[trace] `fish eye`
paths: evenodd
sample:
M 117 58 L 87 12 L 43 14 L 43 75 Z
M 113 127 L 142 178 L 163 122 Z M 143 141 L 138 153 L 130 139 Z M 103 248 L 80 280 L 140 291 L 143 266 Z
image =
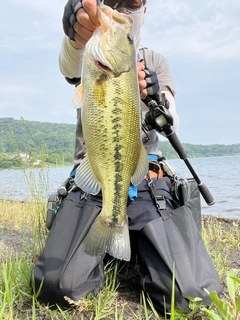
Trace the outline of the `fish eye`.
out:
M 127 37 L 130 43 L 134 42 L 133 41 L 133 36 L 130 34 L 128 34 Z

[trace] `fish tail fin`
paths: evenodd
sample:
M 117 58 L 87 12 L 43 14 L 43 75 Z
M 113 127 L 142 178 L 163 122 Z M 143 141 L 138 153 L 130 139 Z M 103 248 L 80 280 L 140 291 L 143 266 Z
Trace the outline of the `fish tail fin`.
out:
M 100 214 L 94 222 L 85 240 L 85 252 L 90 255 L 94 256 L 99 254 L 103 255 L 106 253 L 108 253 L 115 258 L 127 261 L 130 261 L 131 254 L 128 224 L 127 217 L 121 228 L 117 227 L 110 227 L 106 222 L 105 224 Z

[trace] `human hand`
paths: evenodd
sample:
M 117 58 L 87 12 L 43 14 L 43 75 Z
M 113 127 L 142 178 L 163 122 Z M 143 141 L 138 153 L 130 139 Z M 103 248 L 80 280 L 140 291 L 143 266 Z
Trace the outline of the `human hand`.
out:
M 153 99 L 157 101 L 158 104 L 159 92 L 160 88 L 156 72 L 152 71 L 145 67 L 143 63 L 138 61 L 137 65 L 138 79 L 139 82 L 140 96 L 142 100 L 146 99 L 147 96 L 149 96 Z
M 138 81 L 139 83 L 140 97 L 142 100 L 145 99 L 148 94 L 146 89 L 147 83 L 145 79 L 145 73 L 144 71 L 145 67 L 143 63 L 141 62 L 137 62 Z
M 63 23 L 63 28 L 66 35 L 71 39 L 71 43 L 75 48 L 80 49 L 84 48 L 84 47 L 87 42 L 91 37 L 94 31 L 99 25 L 100 23 L 98 19 L 97 9 L 97 5 L 100 0 L 69 0 L 66 5 L 64 9 L 64 13 L 62 21 Z

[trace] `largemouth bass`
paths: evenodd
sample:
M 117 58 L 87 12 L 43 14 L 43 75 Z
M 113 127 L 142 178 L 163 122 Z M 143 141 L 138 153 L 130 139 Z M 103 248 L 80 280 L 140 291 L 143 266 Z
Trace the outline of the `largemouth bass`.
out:
M 85 240 L 85 251 L 91 255 L 103 254 L 107 252 L 114 257 L 128 261 L 131 255 L 128 225 L 128 219 L 126 213 L 128 194 L 130 182 L 134 185 L 140 184 L 148 169 L 148 156 L 140 137 L 141 129 L 141 114 L 139 90 L 136 65 L 136 56 L 132 26 L 132 18 L 128 15 L 119 13 L 106 6 L 100 5 L 98 9 L 98 14 L 101 25 L 96 30 L 86 45 L 83 60 L 81 84 L 76 90 L 73 104 L 80 102 L 82 109 L 82 118 L 83 134 L 87 151 L 86 155 L 78 167 L 75 178 L 76 184 L 88 194 L 97 194 L 101 189 L 102 193 L 102 209 L 92 226 Z

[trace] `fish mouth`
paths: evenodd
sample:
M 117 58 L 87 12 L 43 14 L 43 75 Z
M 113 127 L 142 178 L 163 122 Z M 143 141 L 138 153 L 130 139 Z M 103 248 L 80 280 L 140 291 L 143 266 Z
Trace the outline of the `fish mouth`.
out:
M 112 70 L 110 68 L 99 61 L 96 61 L 96 65 L 102 69 L 107 72 L 112 72 Z
M 117 75 L 116 72 L 115 72 L 106 65 L 99 61 L 96 61 L 96 65 L 106 74 L 109 76 L 111 76 L 115 77 Z

